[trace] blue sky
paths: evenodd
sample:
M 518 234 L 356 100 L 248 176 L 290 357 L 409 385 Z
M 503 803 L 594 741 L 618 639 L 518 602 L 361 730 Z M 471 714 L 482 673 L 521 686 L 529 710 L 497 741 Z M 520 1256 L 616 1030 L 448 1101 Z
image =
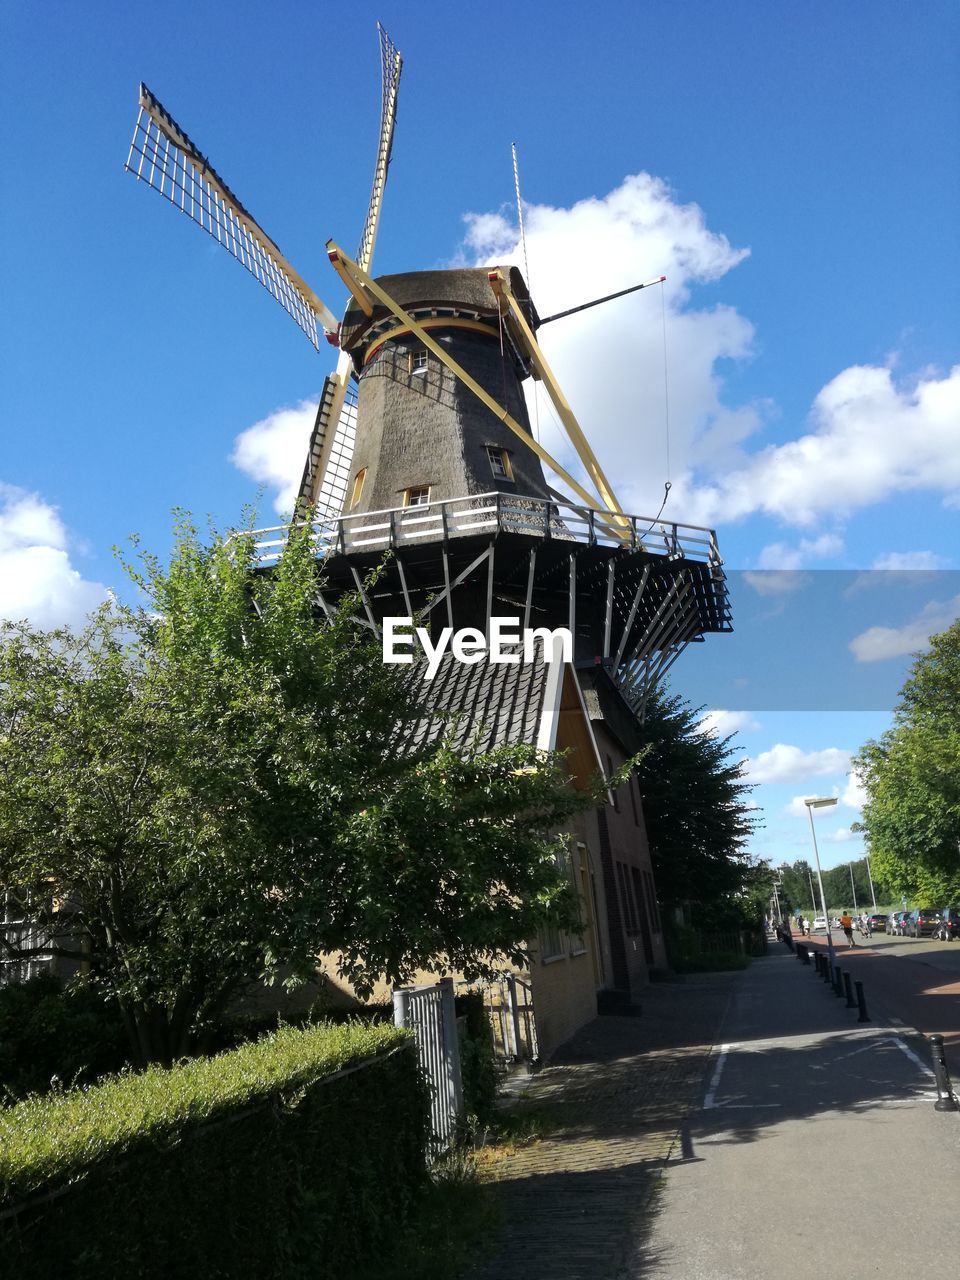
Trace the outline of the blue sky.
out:
M 828 866 L 861 852 L 839 834 L 858 814 L 846 758 L 883 727 L 912 652 L 960 612 L 956 526 L 960 509 L 960 312 L 956 309 L 960 13 L 954 3 L 690 3 L 453 5 L 448 3 L 166 5 L 162 8 L 7 1 L 0 16 L 0 100 L 4 121 L 0 431 L 0 612 L 46 623 L 78 617 L 120 578 L 110 548 L 134 531 L 163 552 L 174 505 L 229 525 L 258 491 L 265 523 L 280 517 L 331 353 L 317 355 L 257 285 L 204 235 L 122 172 L 143 78 L 334 311 L 344 298 L 322 250 L 329 235 L 354 251 L 366 206 L 380 104 L 375 19 L 382 19 L 405 56 L 396 144 L 375 264 L 378 272 L 518 258 L 509 143 L 519 144 L 532 288 L 542 314 L 664 272 L 668 284 L 545 330 L 545 350 L 629 510 L 655 512 L 669 478 L 671 518 L 715 526 L 733 579 L 736 634 L 693 647 L 674 668 L 674 687 L 696 703 L 731 713 L 767 823 L 754 848 L 772 859 L 806 855 L 806 818 L 795 813 L 797 795 L 834 792 L 848 800 L 824 820 Z M 563 452 L 545 407 L 540 421 L 545 444 Z

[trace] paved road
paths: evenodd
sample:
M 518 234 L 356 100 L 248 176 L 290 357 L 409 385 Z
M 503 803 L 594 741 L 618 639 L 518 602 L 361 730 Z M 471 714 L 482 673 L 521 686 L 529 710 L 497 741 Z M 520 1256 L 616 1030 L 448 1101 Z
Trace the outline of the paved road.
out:
M 920 1038 L 879 1019 L 860 1027 L 853 1012 L 788 951 L 776 946 L 769 957 L 754 964 L 733 987 L 699 1111 L 690 1117 L 681 1151 L 666 1165 L 652 1222 L 640 1238 L 626 1275 L 636 1280 L 758 1280 L 832 1274 L 859 1279 L 889 1273 L 888 1245 L 926 1247 L 941 1237 L 960 1197 L 960 1115 L 936 1112 L 924 1045 Z M 900 963 L 862 956 L 865 967 Z
M 901 1025 L 927 1034 L 942 1033 L 955 1084 L 960 1090 L 960 941 L 946 943 L 929 939 L 915 940 L 876 935 L 868 941 L 858 938 L 856 947 L 850 951 L 841 932 L 834 930 L 833 939 L 837 962 L 863 982 L 868 1008 L 894 1025 Z M 819 934 L 805 941 L 825 947 L 825 935 Z

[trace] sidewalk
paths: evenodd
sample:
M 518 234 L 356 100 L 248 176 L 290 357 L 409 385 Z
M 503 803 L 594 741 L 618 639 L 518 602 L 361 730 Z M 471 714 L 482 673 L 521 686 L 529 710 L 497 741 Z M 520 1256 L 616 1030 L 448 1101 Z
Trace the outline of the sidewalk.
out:
M 543 1139 L 506 1157 L 495 1168 L 503 1212 L 502 1235 L 470 1280 L 520 1276 L 527 1280 L 680 1280 L 752 1280 L 773 1274 L 790 1279 L 833 1267 L 854 1278 L 888 1271 L 887 1247 L 910 1241 L 927 1249 L 947 1235 L 960 1192 L 960 1113 L 935 1113 L 927 1047 L 905 1028 L 863 1023 L 787 949 L 774 943 L 770 954 L 741 974 L 706 976 L 650 989 L 640 1018 L 599 1018 L 570 1042 L 552 1066 L 526 1082 L 525 1094 L 511 1103 L 522 1113 L 549 1108 L 556 1125 Z
M 501 1203 L 501 1232 L 480 1267 L 470 1273 L 470 1280 L 592 1280 L 619 1275 L 630 1253 L 662 1168 L 676 1145 L 684 1117 L 698 1105 L 711 1050 L 736 974 L 700 975 L 682 983 L 655 985 L 643 993 L 641 1017 L 605 1016 L 594 1021 L 563 1047 L 549 1067 L 534 1076 L 514 1079 L 507 1105 L 515 1118 L 544 1119 L 546 1136 L 509 1154 L 493 1168 Z

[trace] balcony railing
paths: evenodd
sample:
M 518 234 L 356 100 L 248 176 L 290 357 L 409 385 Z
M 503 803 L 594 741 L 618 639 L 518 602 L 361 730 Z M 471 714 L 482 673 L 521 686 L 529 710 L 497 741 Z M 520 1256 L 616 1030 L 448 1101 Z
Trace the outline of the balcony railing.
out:
M 318 558 L 339 554 L 359 554 L 454 538 L 511 533 L 547 540 L 560 540 L 586 545 L 621 546 L 675 559 L 690 559 L 719 568 L 722 563 L 713 529 L 635 515 L 618 516 L 567 500 L 520 497 L 496 491 L 415 506 L 321 518 L 312 524 Z M 290 524 L 255 530 L 257 557 L 262 565 L 277 561 L 287 540 Z

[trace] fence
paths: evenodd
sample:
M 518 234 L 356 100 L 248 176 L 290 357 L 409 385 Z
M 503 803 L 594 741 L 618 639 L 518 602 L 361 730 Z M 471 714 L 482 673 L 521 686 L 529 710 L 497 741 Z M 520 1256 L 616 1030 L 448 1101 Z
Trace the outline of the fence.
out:
M 493 1033 L 495 1055 L 504 1064 L 536 1061 L 540 1058 L 531 986 L 528 981 L 515 974 L 506 974 L 497 981 L 487 984 L 484 990 L 484 997 Z
M 545 499 L 508 495 L 495 491 L 409 507 L 317 518 L 313 523 L 313 533 L 318 556 L 353 553 L 412 545 L 423 539 L 436 540 L 464 535 L 516 533 L 547 539 L 556 538 L 594 545 L 623 546 L 707 563 L 718 568 L 722 565 L 713 530 L 644 516 L 614 516 L 566 499 Z M 255 530 L 257 558 L 266 565 L 279 558 L 290 528 L 289 524 Z
M 459 1118 L 463 1111 L 463 1094 L 453 980 L 447 977 L 434 984 L 396 989 L 393 995 L 395 1025 L 414 1031 L 419 1064 L 431 1088 L 431 1144 L 434 1154 L 439 1154 L 449 1146 L 455 1135 Z

